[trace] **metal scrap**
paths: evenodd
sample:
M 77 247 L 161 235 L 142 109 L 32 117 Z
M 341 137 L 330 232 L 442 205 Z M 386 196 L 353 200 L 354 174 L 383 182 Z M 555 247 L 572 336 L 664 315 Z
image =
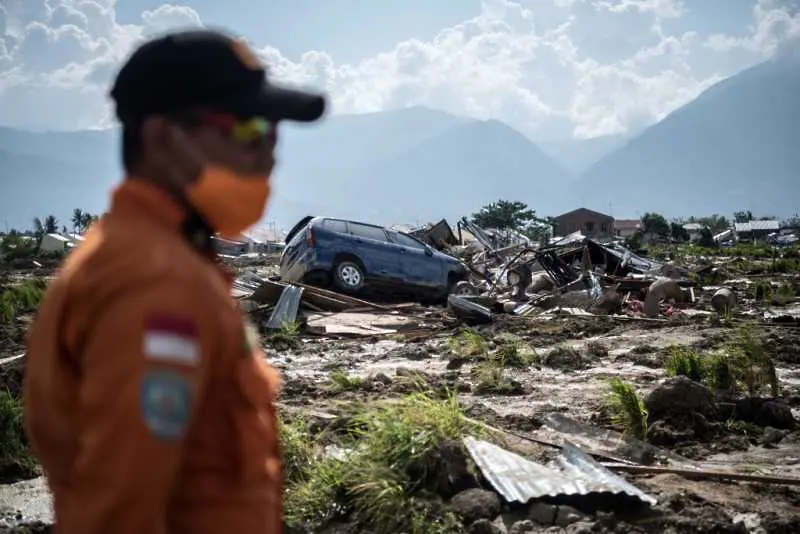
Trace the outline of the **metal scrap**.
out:
M 642 491 L 610 471 L 581 451 L 572 445 L 564 445 L 556 463 L 548 466 L 534 462 L 491 443 L 467 436 L 463 441 L 468 451 L 483 475 L 500 494 L 509 502 L 526 503 L 532 499 L 583 496 L 589 497 L 614 496 L 626 498 L 642 504 L 653 505 L 657 502 L 654 497 Z
M 479 323 L 491 322 L 492 318 L 491 310 L 482 305 L 470 300 L 465 296 L 452 294 L 448 296 L 448 306 L 456 316 L 468 322 Z
M 301 299 L 303 294 L 304 288 L 291 285 L 287 285 L 283 290 L 267 323 L 267 328 L 272 329 L 280 329 L 286 323 L 293 323 L 296 321 Z

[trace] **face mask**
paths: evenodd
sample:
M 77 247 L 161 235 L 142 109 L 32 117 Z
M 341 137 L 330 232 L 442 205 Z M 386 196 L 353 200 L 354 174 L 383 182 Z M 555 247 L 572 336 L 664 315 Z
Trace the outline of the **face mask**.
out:
M 270 195 L 271 188 L 269 180 L 264 175 L 242 175 L 222 167 L 210 166 L 203 171 L 198 181 L 187 188 L 187 198 L 213 228 L 225 237 L 232 238 L 238 237 L 244 230 L 257 223 L 263 215 Z

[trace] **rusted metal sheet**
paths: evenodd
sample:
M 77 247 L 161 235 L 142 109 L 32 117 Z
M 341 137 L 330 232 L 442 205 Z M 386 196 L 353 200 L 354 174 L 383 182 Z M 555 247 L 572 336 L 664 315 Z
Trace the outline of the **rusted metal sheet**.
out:
M 595 496 L 608 495 L 625 496 L 637 501 L 651 505 L 656 504 L 656 499 L 640 490 L 598 463 L 574 446 L 567 445 L 563 447 L 557 463 L 547 466 L 536 463 L 488 442 L 469 437 L 464 440 L 465 446 L 483 475 L 500 494 L 509 502 L 525 503 L 531 500 L 547 497 Z

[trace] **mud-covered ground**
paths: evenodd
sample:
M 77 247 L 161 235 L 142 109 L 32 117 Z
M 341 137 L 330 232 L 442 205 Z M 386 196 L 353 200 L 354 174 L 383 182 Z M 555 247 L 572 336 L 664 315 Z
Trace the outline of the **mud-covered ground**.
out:
M 268 348 L 269 357 L 284 375 L 282 409 L 336 415 L 347 401 L 368 401 L 400 396 L 416 389 L 455 390 L 468 416 L 524 438 L 545 436 L 543 424 L 551 414 L 561 414 L 598 431 L 613 428 L 608 406 L 609 378 L 619 377 L 631 383 L 643 398 L 666 379 L 665 363 L 671 346 L 695 347 L 699 352 L 710 352 L 732 342 L 739 330 L 737 321 L 727 327 L 700 316 L 655 321 L 606 317 L 576 317 L 530 318 L 499 316 L 495 322 L 475 329 L 490 351 L 503 344 L 513 344 L 520 353 L 533 355 L 525 366 L 502 369 L 501 384 L 486 388 L 486 377 L 472 370 L 481 359 L 456 353 L 462 329 L 451 322 L 435 323 L 429 330 L 369 338 L 337 339 L 303 337 Z M 625 510 L 583 511 L 556 527 L 522 521 L 512 528 L 508 513 L 505 526 L 474 526 L 469 532 L 682 532 L 735 533 L 743 532 L 800 533 L 800 486 L 725 481 L 691 480 L 677 474 L 624 475 L 630 482 L 659 499 L 654 511 L 646 514 Z M 757 419 L 738 423 L 721 416 L 704 418 L 689 431 L 673 421 L 650 428 L 660 447 L 707 466 L 750 473 L 800 477 L 800 430 L 759 426 Z M 759 337 L 776 364 L 782 405 L 793 412 L 800 407 L 800 328 L 786 326 L 759 326 Z M 51 519 L 44 487 L 39 479 L 0 489 L 0 525 Z M 0 368 L 0 376 L 12 390 L 19 378 L 19 361 Z M 533 453 L 550 454 L 540 445 L 529 444 Z M 2 356 L 12 356 L 19 347 L 6 348 Z
M 559 413 L 599 430 L 611 428 L 608 405 L 609 379 L 616 376 L 632 383 L 644 397 L 666 378 L 665 365 L 669 346 L 688 346 L 705 353 L 733 342 L 739 327 L 715 325 L 705 317 L 655 321 L 601 317 L 574 317 L 539 319 L 504 316 L 493 324 L 477 329 L 490 345 L 511 340 L 519 346 L 536 351 L 536 362 L 526 368 L 506 369 L 504 373 L 513 386 L 500 394 L 481 391 L 480 376 L 471 372 L 472 364 L 453 357 L 452 330 L 425 335 L 363 340 L 306 340 L 297 351 L 272 352 L 272 359 L 285 375 L 284 403 L 312 411 L 336 413 L 339 402 L 349 398 L 363 400 L 401 394 L 423 381 L 436 389 L 455 389 L 470 416 L 520 436 L 533 436 L 550 414 Z M 627 476 L 635 485 L 657 497 L 658 519 L 634 516 L 614 527 L 616 520 L 602 515 L 572 526 L 568 532 L 594 532 L 599 531 L 636 532 L 637 527 L 650 532 L 800 532 L 800 487 L 691 480 L 671 474 Z M 800 476 L 800 431 L 769 428 L 723 421 L 708 423 L 709 432 L 683 433 L 659 438 L 665 448 L 711 468 L 735 469 L 743 472 Z M 762 329 L 763 343 L 774 357 L 782 394 L 793 413 L 800 405 L 800 329 L 775 326 Z M 363 379 L 342 382 L 342 374 Z M 535 527 L 532 532 L 564 532 Z

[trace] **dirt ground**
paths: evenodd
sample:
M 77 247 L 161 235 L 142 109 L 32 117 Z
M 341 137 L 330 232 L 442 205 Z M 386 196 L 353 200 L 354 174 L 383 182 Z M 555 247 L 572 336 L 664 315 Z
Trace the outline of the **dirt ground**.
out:
M 545 423 L 552 414 L 560 414 L 599 431 L 613 428 L 608 407 L 609 378 L 618 377 L 633 384 L 644 397 L 666 379 L 664 361 L 667 347 L 678 345 L 708 351 L 725 345 L 735 334 L 737 325 L 723 326 L 700 316 L 653 321 L 596 316 L 536 318 L 501 315 L 492 323 L 476 329 L 491 348 L 508 340 L 537 354 L 533 364 L 503 371 L 510 386 L 500 394 L 477 387 L 473 360 L 452 358 L 453 339 L 460 330 L 453 322 L 438 323 L 424 332 L 354 339 L 300 338 L 295 347 L 268 348 L 269 358 L 284 375 L 281 409 L 336 415 L 346 401 L 371 401 L 400 396 L 421 386 L 434 391 L 455 390 L 469 417 L 510 432 L 524 441 L 529 437 L 541 440 Z M 695 480 L 674 474 L 623 474 L 631 483 L 655 497 L 659 503 L 647 514 L 623 510 L 581 510 L 572 520 L 559 525 L 541 525 L 525 520 L 511 526 L 508 519 L 520 510 L 505 512 L 506 525 L 477 523 L 468 532 L 557 532 L 584 533 L 595 532 L 800 533 L 800 486 L 742 482 Z M 721 420 L 703 422 L 703 429 L 687 432 L 671 424 L 650 431 L 660 446 L 693 461 L 755 473 L 800 477 L 800 429 L 780 429 L 756 424 L 734 425 Z M 42 483 L 25 482 L 26 486 L 10 486 L 0 489 L 0 532 L 45 532 L 50 518 Z M 800 403 L 800 327 L 767 326 L 762 329 L 763 341 L 774 359 L 781 388 L 780 396 L 795 415 Z M 25 361 L 20 360 L 0 366 L 0 382 L 13 393 L 17 393 Z M 20 339 L 0 340 L 0 358 L 21 353 Z M 549 454 L 541 445 L 530 445 L 532 451 Z
M 271 353 L 272 361 L 283 371 L 286 383 L 281 402 L 307 410 L 336 413 L 340 401 L 349 398 L 364 400 L 402 393 L 410 388 L 408 377 L 425 380 L 433 389 L 455 388 L 469 416 L 520 436 L 533 435 L 549 414 L 558 413 L 598 429 L 610 428 L 607 401 L 609 377 L 618 377 L 631 382 L 643 396 L 651 391 L 665 378 L 663 349 L 676 345 L 709 350 L 727 343 L 735 333 L 734 327 L 714 326 L 702 318 L 661 322 L 626 320 L 603 317 L 574 317 L 543 320 L 507 316 L 479 330 L 486 338 L 511 336 L 535 350 L 541 362 L 526 369 L 506 370 L 508 377 L 520 385 L 514 392 L 502 394 L 477 394 L 469 363 L 456 370 L 447 354 L 453 332 L 391 340 L 381 338 L 354 341 L 306 340 L 299 351 Z M 626 476 L 628 480 L 659 499 L 653 515 L 626 518 L 600 515 L 570 527 L 566 532 L 800 532 L 800 487 L 691 480 L 671 474 Z M 753 426 L 745 430 L 721 424 L 709 435 L 680 437 L 668 449 L 689 458 L 717 466 L 746 465 L 761 472 L 800 475 L 800 432 L 784 430 L 779 444 L 767 441 L 764 429 Z M 765 328 L 765 343 L 774 355 L 783 395 L 793 411 L 800 406 L 800 329 L 785 327 Z M 330 388 L 330 375 L 337 370 L 365 379 L 345 392 Z M 564 532 L 561 527 L 535 528 L 528 532 Z M 546 358 L 556 350 L 574 358 Z

